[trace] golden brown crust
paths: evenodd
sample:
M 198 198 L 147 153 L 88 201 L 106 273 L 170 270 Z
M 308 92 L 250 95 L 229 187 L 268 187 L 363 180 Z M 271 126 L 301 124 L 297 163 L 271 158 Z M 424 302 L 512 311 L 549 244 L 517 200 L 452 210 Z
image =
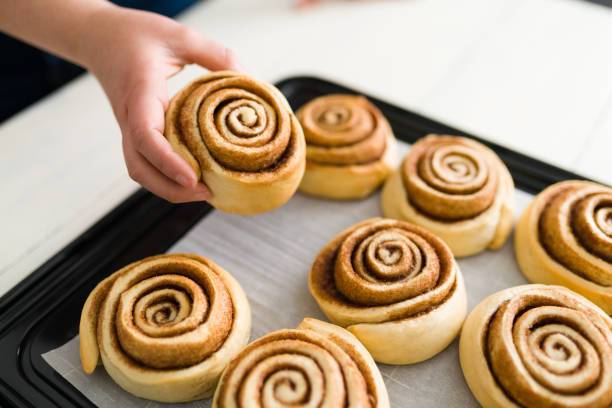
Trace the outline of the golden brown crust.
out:
M 228 366 L 221 379 L 214 398 L 213 408 L 231 408 L 248 405 L 256 401 L 256 406 L 297 406 L 354 407 L 388 408 L 389 404 L 387 392 L 381 375 L 376 365 L 365 349 L 356 338 L 342 328 L 313 319 L 307 318 L 295 329 L 280 330 L 269 334 L 248 345 Z
M 600 306 L 608 313 L 612 313 L 612 189 L 595 183 L 584 181 L 565 181 L 550 186 L 536 197 L 523 213 L 518 223 L 515 238 L 515 253 L 521 270 L 529 280 L 539 283 L 547 283 L 563 285 L 582 294 Z
M 511 231 L 514 205 L 514 185 L 508 170 L 495 153 L 482 144 L 464 137 L 429 135 L 413 145 L 397 171 L 386 183 L 382 197 L 382 205 L 385 216 L 409 221 L 425 227 L 444 239 L 456 256 L 469 256 L 487 248 L 496 249 L 503 245 Z
M 552 406 L 559 407 L 609 407 L 612 402 L 612 320 L 598 307 L 570 290 L 557 286 L 535 285 L 525 285 L 504 290 L 489 296 L 470 313 L 462 331 L 460 343 L 460 360 L 467 383 L 481 405 L 486 408 L 523 406 L 528 407 Z
M 206 75 L 192 82 L 173 97 L 166 113 L 165 136 L 174 148 L 190 165 L 200 179 L 206 183 L 214 195 L 209 201 L 213 206 L 224 211 L 245 214 L 251 214 L 266 211 L 282 205 L 293 195 L 303 175 L 305 164 L 305 143 L 301 128 L 283 95 L 274 87 L 241 74 L 225 71 Z
M 359 338 L 377 361 L 390 364 L 407 364 L 417 362 L 431 357 L 444 349 L 458 333 L 466 313 L 466 295 L 460 271 L 448 247 L 438 238 L 421 228 L 405 222 L 387 219 L 374 218 L 360 223 L 342 232 L 323 248 L 313 263 L 309 277 L 309 285 L 312 294 L 331 321 L 345 327 Z
M 372 193 L 386 179 L 395 163 L 396 143 L 391 128 L 383 114 L 370 102 L 365 97 L 346 94 L 335 94 L 315 98 L 302 107 L 296 114 L 303 128 L 307 144 L 307 164 L 305 176 L 300 186 L 300 191 L 317 196 L 338 199 L 349 199 L 362 198 Z
M 211 394 L 224 366 L 248 341 L 250 330 L 250 309 L 245 295 L 237 282 L 225 271 L 208 259 L 190 254 L 174 254 L 150 257 L 126 266 L 103 281 L 92 291 L 83 308 L 80 327 L 80 351 L 84 371 L 90 373 L 94 371 L 100 356 L 109 375 L 127 391 L 144 398 L 168 402 L 186 401 L 203 398 Z

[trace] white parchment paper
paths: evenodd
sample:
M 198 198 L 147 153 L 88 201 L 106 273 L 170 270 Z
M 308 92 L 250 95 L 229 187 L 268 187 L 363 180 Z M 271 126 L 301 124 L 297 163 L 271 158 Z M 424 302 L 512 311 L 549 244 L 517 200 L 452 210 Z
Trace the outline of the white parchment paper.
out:
M 230 215 L 215 211 L 201 221 L 171 248 L 169 252 L 192 252 L 211 258 L 236 277 L 247 294 L 252 307 L 253 319 L 252 340 L 280 328 L 293 328 L 306 316 L 326 319 L 307 289 L 307 277 L 310 265 L 318 252 L 335 234 L 357 222 L 370 217 L 381 215 L 378 194 L 363 201 L 351 202 L 338 202 L 311 198 L 298 194 L 283 207 L 268 213 L 252 217 Z M 380 365 L 393 407 L 478 407 L 465 382 L 458 361 L 458 343 L 456 339 L 448 348 L 430 360 L 410 366 L 390 366 Z M 124 391 L 112 381 L 101 365 L 91 376 L 84 374 L 80 366 L 78 336 L 64 345 L 43 355 L 44 359 L 63 377 L 99 407 L 148 407 L 210 407 L 210 401 L 200 401 L 188 404 L 162 404 L 137 398 Z M 511 238 L 498 252 L 487 251 L 458 261 L 466 283 L 470 310 L 487 295 L 508 287 L 528 283 L 519 271 L 514 258 Z M 517 190 L 517 216 L 531 199 L 531 195 Z M 402 143 L 402 154 L 409 146 Z

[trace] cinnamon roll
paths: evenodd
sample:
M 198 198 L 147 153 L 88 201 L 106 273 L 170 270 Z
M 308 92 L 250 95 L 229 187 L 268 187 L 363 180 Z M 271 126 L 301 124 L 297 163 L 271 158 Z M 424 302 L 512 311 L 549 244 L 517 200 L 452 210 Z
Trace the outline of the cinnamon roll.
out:
M 173 147 L 190 165 L 199 177 L 210 189 L 213 195 L 209 202 L 216 208 L 227 212 L 243 214 L 255 214 L 273 209 L 285 203 L 294 194 L 301 180 L 305 166 L 305 143 L 301 127 L 283 95 L 273 86 L 234 72 L 218 72 L 206 75 L 192 82 L 173 97 L 166 112 L 165 135 Z
M 470 313 L 463 327 L 460 342 L 460 362 L 467 384 L 481 405 L 486 408 L 527 407 L 543 407 L 602 408 L 612 406 L 612 319 L 596 306 L 584 298 L 563 287 L 533 284 L 506 289 L 487 297 Z
M 309 277 L 310 291 L 324 312 L 332 322 L 345 327 L 361 341 L 377 362 L 389 364 L 410 364 L 428 359 L 443 350 L 458 334 L 467 311 L 466 292 L 462 276 L 450 250 L 442 240 L 421 228 L 402 221 L 374 218 L 357 224 L 342 232 L 323 248 L 313 263 Z
M 210 396 L 225 366 L 248 342 L 251 324 L 250 306 L 242 288 L 232 276 L 210 260 L 192 254 L 174 254 L 150 257 L 126 266 L 100 282 L 88 297 L 82 311 L 80 326 L 80 352 L 83 369 L 88 375 L 94 371 L 100 359 L 111 378 L 125 390 L 139 397 L 164 402 L 192 401 Z
M 607 314 L 612 314 L 612 189 L 592 182 L 582 181 L 566 181 L 552 185 L 539 194 L 529 205 L 522 215 L 517 225 L 515 237 L 515 254 L 521 271 L 532 282 L 566 286 L 588 298 L 603 309 Z
M 389 178 L 382 191 L 382 207 L 384 216 L 408 221 L 424 227 L 440 237 L 447 243 L 456 257 L 469 256 L 487 248 L 498 249 L 504 244 L 511 232 L 514 208 L 514 186 L 512 178 L 505 165 L 493 151 L 478 142 L 462 137 L 429 135 L 413 145 L 397 171 Z
M 317 196 L 336 199 L 356 199 L 366 197 L 379 187 L 388 176 L 395 164 L 397 152 L 395 137 L 389 124 L 381 112 L 370 102 L 365 97 L 345 94 L 337 94 L 315 98 L 298 110 L 297 115 L 303 129 L 307 144 L 306 153 L 307 158 L 305 175 L 300 185 L 300 191 Z
M 336 408 L 347 407 L 386 408 L 390 406 L 386 388 L 379 370 L 369 354 L 354 336 L 340 327 L 307 317 L 296 329 L 286 329 L 273 332 L 249 344 L 229 365 L 223 374 L 213 400 L 213 408 L 248 407 L 323 407 Z

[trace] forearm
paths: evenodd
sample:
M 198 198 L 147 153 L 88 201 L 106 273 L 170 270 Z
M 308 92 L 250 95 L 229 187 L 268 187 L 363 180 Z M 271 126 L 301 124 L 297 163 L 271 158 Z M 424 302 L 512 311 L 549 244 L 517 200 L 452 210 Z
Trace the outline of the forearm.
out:
M 159 14 L 118 7 L 105 0 L 0 0 L 0 30 L 84 66 L 97 77 L 108 97 L 122 132 L 124 156 L 130 176 L 152 192 L 173 202 L 201 201 L 210 198 L 210 192 L 198 179 L 188 163 L 174 152 L 164 136 L 164 112 L 168 102 L 166 80 L 187 64 L 195 63 L 211 70 L 240 70 L 239 66 L 232 52 L 220 44 L 202 37 L 195 31 Z
M 86 55 L 89 50 L 86 43 L 87 29 L 95 19 L 95 14 L 106 8 L 116 7 L 105 0 L 0 0 L 0 30 L 10 35 L 83 66 L 87 66 Z

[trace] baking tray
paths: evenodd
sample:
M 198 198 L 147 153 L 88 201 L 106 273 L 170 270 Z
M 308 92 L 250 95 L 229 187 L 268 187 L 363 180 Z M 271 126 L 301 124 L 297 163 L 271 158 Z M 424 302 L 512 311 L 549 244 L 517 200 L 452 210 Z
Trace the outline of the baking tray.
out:
M 603 6 L 607 7 L 612 8 L 612 0 L 585 0 L 591 3 L 594 3 Z
M 201 203 L 173 205 L 142 190 L 134 194 L 0 299 L 0 406 L 31 407 L 94 407 L 92 403 L 46 363 L 40 355 L 64 344 L 77 334 L 81 308 L 91 289 L 106 276 L 125 264 L 147 256 L 164 252 L 183 236 L 189 229 L 212 210 L 210 206 Z M 382 111 L 389 121 L 397 138 L 410 144 L 428 133 L 445 133 L 469 136 L 486 144 L 496 151 L 511 171 L 517 187 L 534 195 L 550 184 L 565 179 L 584 179 L 577 175 L 484 140 L 415 113 L 369 97 Z M 321 79 L 310 77 L 293 77 L 276 84 L 286 96 L 295 110 L 314 97 L 331 93 L 360 93 L 352 89 Z

